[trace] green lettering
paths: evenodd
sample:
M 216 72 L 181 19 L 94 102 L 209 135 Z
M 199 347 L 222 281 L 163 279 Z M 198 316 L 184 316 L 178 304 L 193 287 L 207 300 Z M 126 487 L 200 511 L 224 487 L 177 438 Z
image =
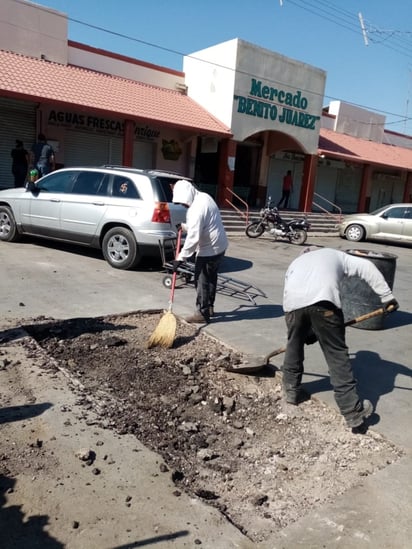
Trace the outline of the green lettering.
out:
M 266 99 L 270 96 L 270 90 L 269 86 L 263 86 L 262 91 L 262 97 Z
M 254 111 L 253 108 L 256 102 L 255 100 L 248 98 L 247 101 L 246 110 L 246 114 L 250 115 L 254 115 Z
M 291 93 L 287 93 L 286 95 L 285 102 L 288 106 L 293 106 L 293 97 Z
M 238 99 L 238 109 L 237 109 L 239 113 L 245 113 L 246 109 L 246 98 L 242 96 L 239 96 Z
M 251 81 L 251 86 L 250 95 L 260 97 L 262 97 L 261 88 L 262 81 L 256 81 L 253 77 Z
M 274 88 L 270 88 L 270 100 L 272 100 L 273 102 L 274 98 L 278 95 L 278 90 Z

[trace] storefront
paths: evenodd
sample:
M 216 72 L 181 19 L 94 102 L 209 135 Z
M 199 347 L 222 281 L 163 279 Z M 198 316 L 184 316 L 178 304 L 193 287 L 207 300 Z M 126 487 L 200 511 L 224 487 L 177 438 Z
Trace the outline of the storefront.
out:
M 232 136 L 230 130 L 187 96 L 183 73 L 90 47 L 67 40 L 67 18 L 59 12 L 29 2 L 6 0 L 0 4 L 0 112 L 1 118 L 0 187 L 13 186 L 10 153 L 16 139 L 21 139 L 29 151 L 41 131 L 55 150 L 56 166 L 115 164 L 143 168 L 154 168 L 180 173 L 188 178 L 194 175 L 198 137 L 218 140 Z M 29 34 L 21 21 L 32 20 Z M 47 34 L 42 31 L 46 26 L 54 30 Z
M 293 190 L 289 206 L 293 209 L 309 211 L 343 212 L 369 211 L 380 205 L 398 201 L 410 201 L 412 184 L 412 140 L 404 136 L 397 136 L 398 146 L 389 146 L 390 141 L 385 139 L 384 116 L 336 100 L 327 107 L 322 107 L 326 75 L 325 71 L 236 39 L 191 54 L 184 59 L 184 69 L 189 95 L 231 129 L 234 137 L 225 146 L 220 145 L 217 155 L 223 156 L 219 162 L 213 161 L 213 155 L 209 152 L 209 164 L 220 165 L 215 179 L 221 188 L 214 191 L 222 207 L 233 200 L 233 191 L 250 206 L 261 206 L 268 199 L 279 201 L 284 174 L 290 169 L 293 177 Z M 204 177 L 206 171 L 200 171 L 199 178 Z M 210 179 L 204 187 L 210 186 Z
M 385 140 L 384 117 L 337 101 L 322 107 L 326 77 L 325 71 L 236 38 L 184 57 L 183 73 L 67 40 L 67 18 L 59 12 L 22 0 L 4 0 L 0 5 L 0 188 L 13 185 L 10 151 L 19 138 L 29 150 L 39 132 L 44 133 L 55 149 L 57 166 L 113 164 L 173 171 L 192 178 L 224 208 L 233 203 L 261 207 L 269 197 L 276 202 L 280 198 L 283 176 L 290 169 L 293 177 L 292 209 L 307 211 L 369 211 L 383 203 L 412 200 L 412 140 L 404 136 L 391 136 L 392 141 Z M 29 34 L 22 20 L 32 20 Z M 52 34 L 43 34 L 46 19 Z
M 1 122 L 0 127 L 0 187 L 13 186 L 13 176 L 11 170 L 11 150 L 14 148 L 16 139 L 22 140 L 25 150 L 30 150 L 31 146 L 35 139 L 36 131 L 36 104 L 31 102 L 25 102 L 19 101 L 9 98 L 0 97 L 0 118 Z
M 233 133 L 231 155 L 220 166 L 219 182 L 226 181 L 229 188 L 253 206 L 260 206 L 270 196 L 274 199 L 280 197 L 283 177 L 288 169 L 292 170 L 295 186 L 292 206 L 297 208 L 300 203 L 300 187 L 304 184 L 302 180 L 305 156 L 317 155 L 319 134 L 326 73 L 322 70 L 277 54 L 241 40 L 235 39 L 192 54 L 184 59 L 184 69 L 189 95 L 230 128 Z

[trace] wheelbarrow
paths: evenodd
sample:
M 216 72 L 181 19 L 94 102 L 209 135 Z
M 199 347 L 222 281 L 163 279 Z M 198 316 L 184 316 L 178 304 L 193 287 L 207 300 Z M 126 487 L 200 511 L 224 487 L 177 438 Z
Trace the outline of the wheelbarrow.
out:
M 248 374 L 258 372 L 270 364 L 270 359 L 286 351 L 286 347 L 281 347 L 274 350 L 268 354 L 262 359 L 258 359 L 249 357 L 245 358 L 244 362 L 238 365 L 232 366 L 225 369 L 229 372 Z M 383 307 L 345 322 L 345 327 L 358 323 L 383 314 L 387 312 L 391 312 L 396 309 L 391 306 L 386 311 Z

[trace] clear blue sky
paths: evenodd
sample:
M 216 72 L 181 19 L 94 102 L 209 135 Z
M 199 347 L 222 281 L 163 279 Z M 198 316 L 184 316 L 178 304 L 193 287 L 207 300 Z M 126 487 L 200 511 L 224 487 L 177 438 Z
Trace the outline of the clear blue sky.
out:
M 325 70 L 327 75 L 324 105 L 336 99 L 362 106 L 385 115 L 387 129 L 412 135 L 412 0 L 37 0 L 36 3 L 64 12 L 69 16 L 69 39 L 174 69 L 182 70 L 183 56 L 224 41 L 239 38 L 289 57 Z M 363 18 L 368 45 L 362 36 L 359 12 Z

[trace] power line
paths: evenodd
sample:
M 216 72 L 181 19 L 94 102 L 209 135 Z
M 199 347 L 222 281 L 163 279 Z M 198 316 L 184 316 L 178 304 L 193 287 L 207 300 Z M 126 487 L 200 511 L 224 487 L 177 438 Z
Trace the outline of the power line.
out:
M 256 76 L 257 75 L 244 71 L 240 71 L 215 62 L 207 61 L 192 55 L 188 55 L 176 50 L 146 41 L 121 33 L 114 31 L 76 19 L 68 17 L 68 20 L 81 25 L 125 39 L 147 46 L 180 56 L 184 56 L 216 67 L 235 72 L 251 77 Z M 392 122 L 389 124 L 396 124 L 405 122 L 405 116 L 399 114 L 377 109 L 372 109 L 378 112 L 390 116 L 399 117 L 401 120 Z M 302 89 L 302 91 L 331 100 L 336 100 L 343 101 L 342 99 L 324 94 L 320 94 L 308 89 Z M 267 81 L 275 85 L 288 86 L 288 83 L 268 78 L 266 78 Z M 365 109 L 370 110 L 370 107 L 348 101 L 344 101 L 345 103 Z M 411 118 L 406 118 L 406 120 L 412 120 L 412 116 Z
M 358 16 L 337 6 L 329 1 L 317 0 L 316 3 L 306 0 L 288 0 L 288 3 L 313 14 L 334 24 L 359 35 L 359 30 Z M 365 21 L 365 33 L 371 43 L 383 46 L 407 57 L 412 58 L 412 43 L 399 37 L 403 35 L 412 35 L 412 32 L 392 31 L 388 30 L 384 31 Z M 376 38 L 372 35 L 375 33 L 381 36 L 386 35 L 385 40 Z M 395 38 L 397 40 L 392 40 L 393 44 L 388 43 L 391 38 Z

